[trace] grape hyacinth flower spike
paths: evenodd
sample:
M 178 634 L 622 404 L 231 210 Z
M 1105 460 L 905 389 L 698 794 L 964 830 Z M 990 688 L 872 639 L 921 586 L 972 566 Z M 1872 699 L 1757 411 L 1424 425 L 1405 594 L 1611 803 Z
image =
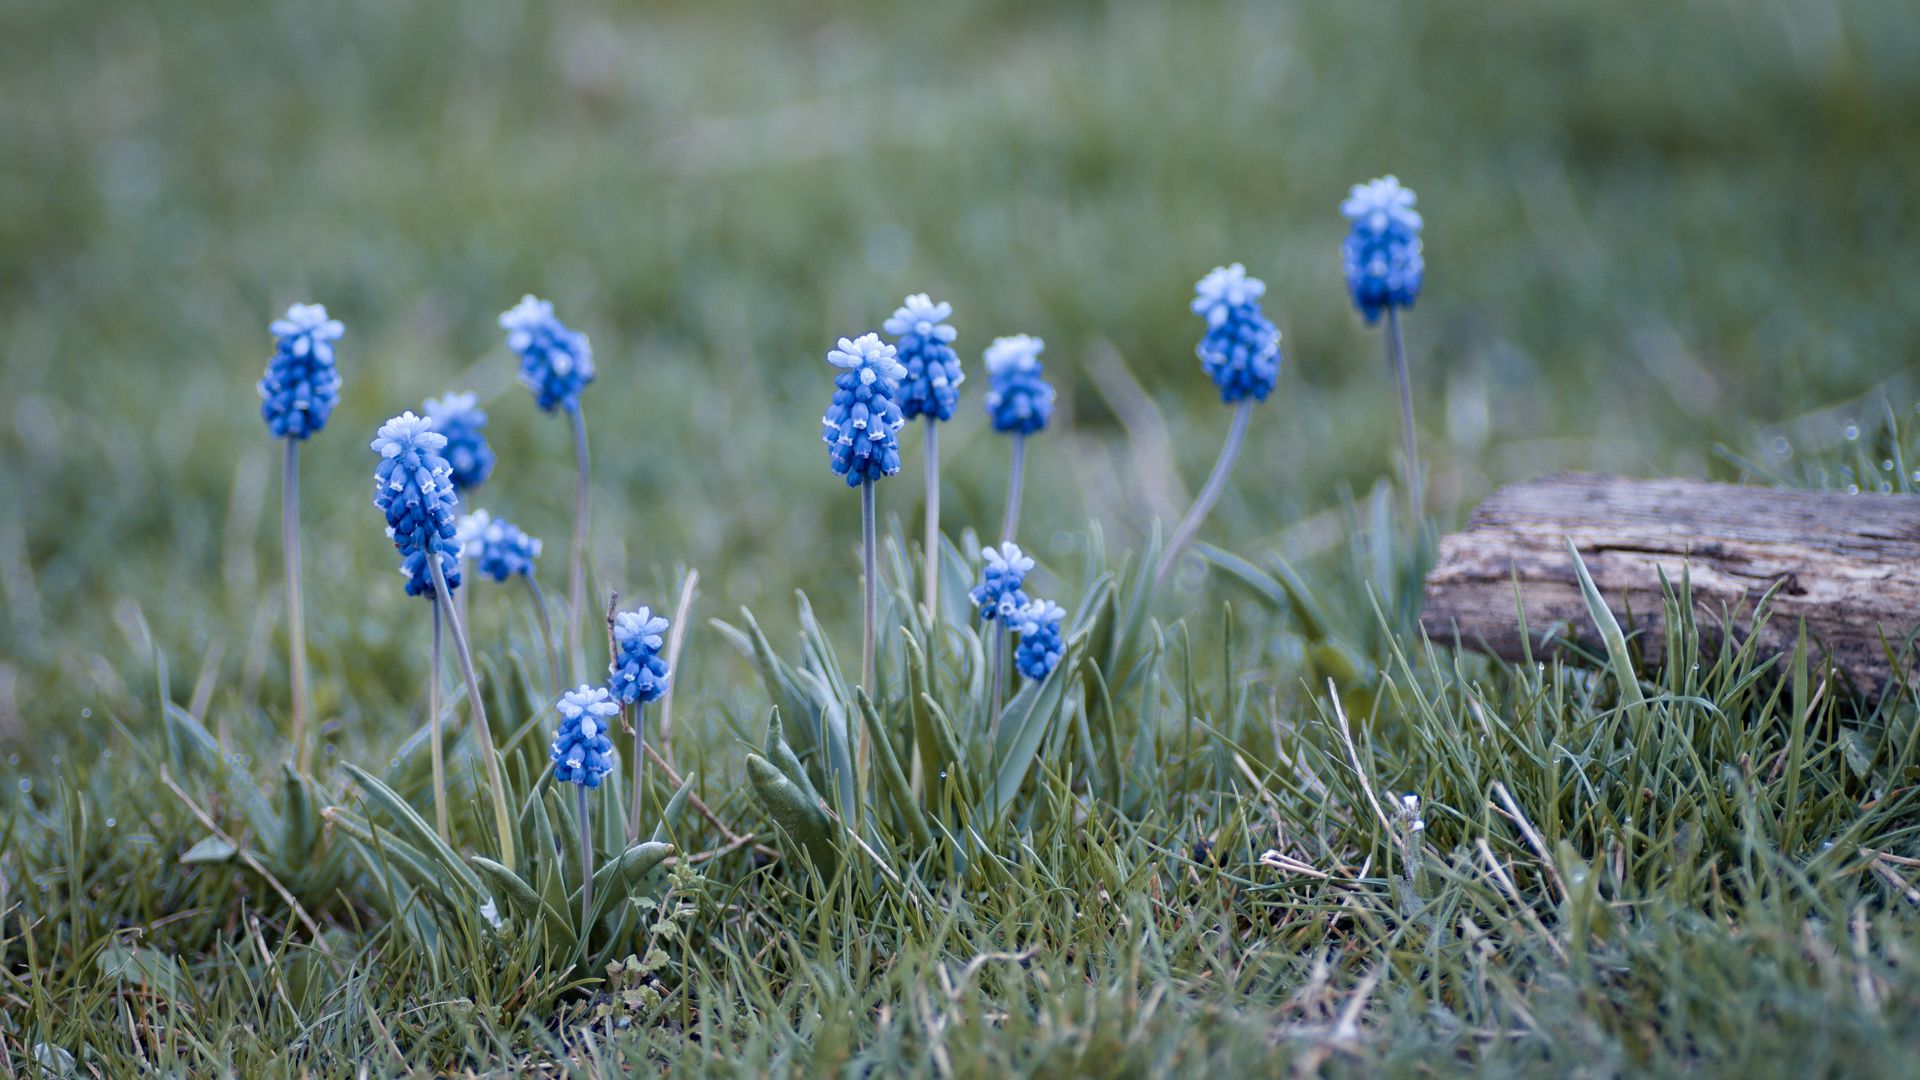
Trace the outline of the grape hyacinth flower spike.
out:
M 409 411 L 382 424 L 370 448 L 381 457 L 375 471 L 374 505 L 384 513 L 388 535 L 401 555 L 407 594 L 427 597 L 435 604 L 434 665 L 429 691 L 436 806 L 443 835 L 447 830 L 444 766 L 439 728 L 439 624 L 442 619 L 449 626 L 468 692 L 468 707 L 475 748 L 486 769 L 503 863 L 511 869 L 516 863 L 511 819 L 464 627 L 451 596 L 460 581 L 456 517 L 458 499 L 451 482 L 451 467 L 442 454 L 447 438 L 433 430 L 430 421 Z
M 589 518 L 589 463 L 587 435 L 580 400 L 583 389 L 596 378 L 588 336 L 572 330 L 555 317 L 551 303 L 526 294 L 518 305 L 499 316 L 500 326 L 508 331 L 507 345 L 520 359 L 519 378 L 535 394 L 538 407 L 546 412 L 565 411 L 572 425 L 578 471 L 573 539 L 568 578 L 568 647 L 575 678 L 583 678 L 585 669 L 582 632 L 585 600 L 585 567 Z
M 873 332 L 854 339 L 842 338 L 827 355 L 828 362 L 843 371 L 835 379 L 835 391 L 821 422 L 831 470 L 861 492 L 865 616 L 862 655 L 862 687 L 874 692 L 874 648 L 877 614 L 876 568 L 877 550 L 874 487 L 879 479 L 897 474 L 901 468 L 897 434 L 906 422 L 897 398 L 906 369 L 898 362 L 896 347 L 882 342 Z
M 1215 382 L 1223 402 L 1236 408 L 1224 446 L 1208 481 L 1171 538 L 1155 571 L 1156 584 L 1165 577 L 1222 492 L 1242 446 L 1254 403 L 1266 400 L 1276 384 L 1280 363 L 1280 333 L 1264 315 L 1258 302 L 1266 287 L 1260 279 L 1249 277 L 1241 263 L 1215 268 L 1197 283 L 1191 310 L 1206 321 L 1207 329 L 1196 349 L 1204 371 Z
M 638 844 L 644 780 L 645 741 L 645 708 L 667 692 L 670 676 L 667 661 L 662 651 L 669 620 L 653 614 L 647 606 L 636 610 L 617 613 L 612 626 L 613 656 L 609 666 L 608 689 L 622 711 L 629 705 L 634 707 L 633 726 L 633 779 L 628 831 L 630 842 Z
M 547 659 L 548 671 L 555 692 L 559 691 L 561 677 L 546 604 L 535 575 L 535 563 L 542 550 L 542 542 L 507 521 L 493 519 L 485 509 L 479 509 L 461 518 L 456 530 L 462 561 L 471 562 L 479 574 L 501 584 L 516 578 L 524 583 L 536 616 Z
M 291 732 L 296 766 L 300 772 L 309 771 L 312 751 L 307 731 L 308 700 L 304 627 L 300 574 L 298 492 L 298 444 L 323 429 L 337 403 L 341 382 L 334 360 L 333 344 L 345 333 L 341 323 L 329 317 L 323 304 L 294 304 L 269 328 L 275 338 L 275 351 L 257 387 L 262 400 L 261 413 L 273 437 L 283 439 L 283 545 L 289 627 L 289 672 L 291 687 Z
M 1060 628 L 1065 612 L 1057 603 L 1037 598 L 1019 609 L 1010 620 L 1011 628 L 1020 636 L 1016 655 L 1016 666 L 1022 675 L 1035 682 L 1044 681 L 1058 664 L 1064 653 L 1064 643 Z
M 587 790 L 599 787 L 604 777 L 613 770 L 612 744 L 608 735 L 613 718 L 621 711 L 606 688 L 583 684 L 564 693 L 555 707 L 561 718 L 550 752 L 554 777 L 558 782 L 575 784 L 582 868 L 582 908 L 581 935 L 587 934 L 592 899 L 593 851 Z
M 482 431 L 488 421 L 486 413 L 477 406 L 475 393 L 463 392 L 425 400 L 422 411 L 436 431 L 448 439 L 444 454 L 452 469 L 451 478 L 456 491 L 468 493 L 486 482 L 497 460 Z
M 897 357 L 906 372 L 901 381 L 899 403 L 905 420 L 926 417 L 925 460 L 926 492 L 924 574 L 924 600 L 931 620 L 937 621 L 938 603 L 939 484 L 938 425 L 952 418 L 964 377 L 957 352 L 951 347 L 957 332 L 944 322 L 952 315 L 952 305 L 945 302 L 936 303 L 925 293 L 909 295 L 882 327 L 897 339 Z
M 1353 186 L 1340 209 L 1351 225 L 1342 246 L 1343 269 L 1353 302 L 1370 326 L 1377 323 L 1384 312 L 1388 322 L 1387 349 L 1400 400 L 1404 463 L 1409 502 L 1416 522 L 1423 511 L 1422 479 L 1413 417 L 1410 380 L 1399 325 L 1398 310 L 1415 304 L 1425 274 L 1420 234 L 1424 223 L 1415 208 L 1416 194 L 1391 175 Z
M 980 582 L 969 594 L 982 621 L 998 624 L 992 629 L 992 696 L 991 715 L 995 724 L 1001 710 L 1007 678 L 1006 669 L 1011 621 L 1030 601 L 1022 586 L 1027 575 L 1035 566 L 1034 560 L 1023 553 L 1017 545 L 1009 541 L 996 548 L 985 548 L 982 553 L 985 561 Z
M 1039 355 L 1045 347 L 1042 339 L 1022 334 L 998 338 L 985 350 L 984 361 L 989 381 L 984 403 L 994 430 L 1013 436 L 1008 496 L 1001 534 L 1003 544 L 1014 539 L 1020 510 L 1024 465 L 1025 438 L 1044 429 L 1050 423 L 1056 390 L 1045 380 Z

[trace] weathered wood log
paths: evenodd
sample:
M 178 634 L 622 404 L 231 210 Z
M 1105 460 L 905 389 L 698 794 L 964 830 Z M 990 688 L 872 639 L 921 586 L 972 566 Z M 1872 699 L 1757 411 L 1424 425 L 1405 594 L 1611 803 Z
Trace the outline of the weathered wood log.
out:
M 1504 487 L 1472 513 L 1466 531 L 1444 537 L 1426 584 L 1422 627 L 1436 642 L 1459 644 L 1514 661 L 1525 657 L 1518 614 L 1522 609 L 1536 659 L 1570 639 L 1598 653 L 1600 646 L 1565 545 L 1572 539 L 1603 597 L 1649 663 L 1658 663 L 1665 648 L 1663 572 L 1676 593 L 1687 575 L 1703 648 L 1714 648 L 1729 630 L 1741 641 L 1753 633 L 1760 657 L 1791 651 L 1803 619 L 1816 657 L 1825 656 L 1867 697 L 1876 697 L 1895 676 L 1890 648 L 1910 684 L 1915 673 L 1911 639 L 1920 621 L 1920 497 L 1791 491 L 1683 480 L 1638 480 L 1596 475 L 1561 475 Z M 1770 591 L 1765 620 L 1754 626 L 1755 608 Z

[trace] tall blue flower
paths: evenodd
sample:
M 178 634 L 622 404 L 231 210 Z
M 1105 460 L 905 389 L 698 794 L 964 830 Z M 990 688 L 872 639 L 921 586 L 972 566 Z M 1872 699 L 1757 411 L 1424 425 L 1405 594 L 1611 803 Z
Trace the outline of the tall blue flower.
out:
M 1388 176 L 1354 186 L 1340 209 L 1351 225 L 1342 247 L 1344 271 L 1352 299 L 1369 323 L 1375 322 L 1388 306 L 1412 307 L 1421 287 L 1424 267 L 1421 241 L 1422 217 L 1414 209 L 1416 193 L 1402 186 L 1395 176 Z
M 274 437 L 303 440 L 323 429 L 337 403 L 341 380 L 334 362 L 333 343 L 344 334 L 342 323 L 329 317 L 324 306 L 316 304 L 293 304 L 282 318 L 272 322 L 269 329 L 276 336 L 275 352 L 258 384 L 262 416 Z
M 910 295 L 883 325 L 884 330 L 898 339 L 897 356 L 906 371 L 900 382 L 899 404 L 907 421 L 923 415 L 942 421 L 950 420 L 958 401 L 958 387 L 965 381 L 957 352 L 951 347 L 957 332 L 943 321 L 952 315 L 952 305 L 945 302 L 934 303 L 925 293 Z
M 432 597 L 435 591 L 428 555 L 438 556 L 449 590 L 460 585 L 458 563 L 460 548 L 455 538 L 458 500 L 451 481 L 451 468 L 440 452 L 447 438 L 433 430 L 429 421 L 409 411 L 382 424 L 370 447 L 381 456 L 375 475 L 374 505 L 385 513 L 388 534 L 402 557 L 401 571 L 407 578 L 407 594 Z
M 538 407 L 546 411 L 562 409 L 568 412 L 578 411 L 580 391 L 596 377 L 590 345 L 587 336 L 570 329 L 554 316 L 552 303 L 526 294 L 519 304 L 499 317 L 499 325 L 508 331 L 508 346 L 521 360 L 519 378 L 536 394 Z
M 614 655 L 609 667 L 608 685 L 616 700 L 622 704 L 645 704 L 657 700 L 668 688 L 670 674 L 666 660 L 660 652 L 669 620 L 653 615 L 648 607 L 643 606 L 636 611 L 622 612 L 617 615 L 613 629 Z
M 462 557 L 472 561 L 482 574 L 502 584 L 515 575 L 531 576 L 542 547 L 541 541 L 529 535 L 510 522 L 492 519 L 488 511 L 480 509 L 459 519 L 456 535 Z
M 1020 636 L 1015 655 L 1016 668 L 1026 677 L 1036 682 L 1044 680 L 1056 667 L 1065 651 L 1060 626 L 1065 613 L 1060 606 L 1050 601 L 1042 599 L 1032 601 L 1018 610 L 1009 621 L 1010 628 Z
M 843 337 L 827 355 L 829 363 L 844 370 L 835 380 L 836 389 L 823 418 L 823 441 L 828 445 L 830 466 L 835 474 L 843 476 L 850 487 L 898 473 L 901 468 L 897 434 L 906 422 L 896 398 L 905 369 L 897 360 L 895 346 L 882 343 L 877 334 L 869 333 L 852 340 Z
M 1003 433 L 1029 435 L 1044 429 L 1050 421 L 1055 395 L 1054 389 L 1044 378 L 1039 355 L 1045 347 L 1041 339 L 1022 334 L 998 338 L 985 350 L 984 359 L 990 384 L 983 400 L 994 428 Z
M 1028 603 L 1028 595 L 1021 589 L 1025 578 L 1035 565 L 1035 561 L 1023 553 L 1016 543 L 1006 542 L 997 548 L 989 547 L 982 551 L 985 561 L 980 582 L 969 594 L 982 621 L 1009 620 Z
M 561 721 L 550 749 L 555 780 L 596 789 L 613 767 L 612 744 L 608 735 L 612 718 L 619 714 L 619 709 L 606 688 L 583 684 L 573 690 L 566 691 L 556 705 Z
M 466 491 L 479 486 L 487 480 L 494 466 L 496 458 L 481 429 L 488 423 L 486 413 L 477 407 L 475 394 L 467 392 L 449 394 L 441 398 L 429 398 L 424 402 L 423 411 L 435 430 L 448 438 L 445 453 L 451 467 L 453 483 L 457 490 Z
M 1275 385 L 1280 363 L 1279 332 L 1262 312 L 1258 301 L 1267 288 L 1260 279 L 1248 277 L 1243 264 L 1235 263 L 1228 267 L 1217 267 L 1198 282 L 1191 310 L 1206 320 L 1208 328 L 1196 350 L 1205 371 L 1220 390 L 1223 402 L 1231 404 L 1250 398 L 1264 402 Z

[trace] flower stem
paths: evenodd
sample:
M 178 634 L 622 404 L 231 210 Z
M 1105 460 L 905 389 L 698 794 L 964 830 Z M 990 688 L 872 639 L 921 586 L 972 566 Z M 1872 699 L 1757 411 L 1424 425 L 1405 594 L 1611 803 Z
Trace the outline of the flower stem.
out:
M 307 698 L 306 653 L 302 600 L 298 497 L 298 440 L 287 438 L 283 463 L 283 543 L 289 627 L 289 659 L 291 690 L 292 737 L 297 771 L 303 773 L 311 771 L 312 749 L 307 730 L 308 703 Z
M 432 640 L 428 706 L 431 728 L 430 738 L 436 820 L 439 836 L 444 841 L 450 840 L 448 801 L 445 775 L 442 724 L 441 687 L 443 622 L 440 607 L 437 603 L 433 608 L 432 625 Z
M 995 621 L 991 677 L 992 681 L 991 702 L 991 711 L 989 719 L 990 737 L 996 736 L 999 717 L 1004 705 L 1004 694 L 1007 681 L 1006 670 L 1010 633 L 1003 618 Z
M 1396 304 L 1387 306 L 1389 362 L 1395 375 L 1400 404 L 1404 467 L 1411 519 L 1415 528 L 1419 527 L 1424 507 L 1423 476 L 1418 454 L 1408 365 L 1406 361 Z
M 1225 443 L 1208 481 L 1172 537 L 1156 569 L 1155 580 L 1156 585 L 1166 576 L 1186 544 L 1190 542 L 1209 511 L 1224 489 L 1228 477 L 1241 449 L 1250 418 L 1253 401 L 1249 399 L 1239 402 Z
M 551 683 L 550 692 L 557 697 L 564 689 L 548 612 L 543 593 L 532 574 L 520 575 L 526 584 L 540 627 Z
M 638 702 L 634 705 L 633 744 L 633 774 L 628 834 L 630 844 L 641 843 L 640 830 L 645 763 L 645 702 Z
M 573 429 L 578 470 L 575 505 L 575 515 L 568 583 L 569 613 L 568 645 L 574 681 L 584 683 L 586 670 L 583 650 L 581 621 L 584 615 L 585 593 L 585 569 L 589 515 L 589 455 L 586 429 L 582 410 L 577 406 L 569 411 Z
M 924 582 L 924 599 L 930 626 L 938 623 L 939 539 L 940 497 L 938 445 L 938 421 L 930 414 L 926 419 L 925 459 L 926 481 Z
M 861 486 L 864 607 L 861 686 L 875 697 L 875 645 L 877 616 L 877 558 L 875 482 L 867 478 Z M 868 750 L 865 725 L 859 725 L 859 770 L 864 774 Z
M 469 697 L 469 715 L 476 749 L 485 767 L 492 800 L 501 855 L 501 863 L 511 870 L 517 867 L 513 825 L 499 765 L 478 684 L 467 636 L 453 606 L 438 553 L 429 550 L 427 560 L 435 587 L 435 599 L 449 626 Z
M 1026 436 L 1017 434 L 1013 436 L 1008 492 L 1000 543 L 1010 542 L 1015 536 L 1021 504 L 1024 467 L 1024 451 Z
M 582 899 L 580 939 L 584 942 L 590 931 L 588 921 L 591 911 L 593 880 L 593 851 L 590 826 L 590 806 L 587 794 L 587 788 L 583 785 L 576 785 L 577 815 L 579 819 L 581 857 L 582 865 Z

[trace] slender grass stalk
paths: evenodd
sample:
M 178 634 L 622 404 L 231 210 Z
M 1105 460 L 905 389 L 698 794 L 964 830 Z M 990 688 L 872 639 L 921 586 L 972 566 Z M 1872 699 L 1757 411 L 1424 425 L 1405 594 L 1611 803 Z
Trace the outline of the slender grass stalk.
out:
M 469 697 L 469 714 L 476 751 L 481 758 L 486 770 L 501 853 L 501 863 L 511 870 L 516 868 L 517 864 L 512 818 L 499 765 L 479 688 L 466 633 L 450 600 L 450 592 L 438 557 L 430 551 L 427 560 L 435 587 L 435 600 L 448 622 Z
M 432 619 L 432 639 L 429 690 L 430 741 L 437 830 L 443 841 L 450 840 L 448 801 L 444 762 L 441 691 L 443 621 L 439 605 L 434 604 Z
M 940 497 L 938 446 L 938 420 L 930 413 L 926 418 L 925 466 L 926 486 L 924 584 L 924 600 L 929 616 L 929 625 L 938 625 L 939 539 Z
M 1400 405 L 1404 468 L 1411 520 L 1417 528 L 1424 513 L 1423 475 L 1418 454 L 1408 365 L 1405 356 L 1397 305 L 1389 304 L 1386 309 L 1388 327 L 1387 342 L 1389 362 L 1395 376 Z
M 292 737 L 297 770 L 303 773 L 311 771 L 312 743 L 307 730 L 308 702 L 304 624 L 302 600 L 298 497 L 298 439 L 286 438 L 283 462 L 283 543 L 289 627 L 289 661 L 291 688 Z
M 645 702 L 638 702 L 634 705 L 633 736 L 633 774 L 628 825 L 629 844 L 640 843 L 640 831 L 645 773 Z
M 676 605 L 668 642 L 667 662 L 670 671 L 677 671 L 685 638 L 687 624 L 700 576 L 697 570 L 689 569 Z M 672 769 L 671 737 L 675 681 L 671 681 L 661 698 L 656 750 L 668 768 Z
M 1155 573 L 1156 585 L 1163 579 L 1177 560 L 1184 547 L 1190 542 L 1213 505 L 1223 491 L 1230 472 L 1241 450 L 1254 402 L 1249 399 L 1238 403 L 1228 436 L 1210 477 L 1168 544 Z
M 580 934 L 583 942 L 590 931 L 588 920 L 591 914 L 594 857 L 590 824 L 590 806 L 587 795 L 587 788 L 583 785 L 575 785 L 580 834 L 580 842 L 582 869 L 582 901 Z
M 1013 540 L 1016 532 L 1021 505 L 1024 467 L 1024 451 L 1026 435 L 1015 434 L 1013 438 L 1007 499 L 1000 542 L 1005 543 Z
M 574 681 L 581 682 L 586 679 L 581 622 L 584 614 L 585 594 L 585 568 L 589 519 L 589 456 L 587 435 L 582 409 L 577 405 L 568 411 L 573 427 L 578 474 L 568 588 L 569 608 L 568 646 Z
M 564 689 L 549 616 L 543 593 L 531 573 L 520 575 L 528 590 L 539 624 L 551 682 L 550 692 L 556 696 Z

